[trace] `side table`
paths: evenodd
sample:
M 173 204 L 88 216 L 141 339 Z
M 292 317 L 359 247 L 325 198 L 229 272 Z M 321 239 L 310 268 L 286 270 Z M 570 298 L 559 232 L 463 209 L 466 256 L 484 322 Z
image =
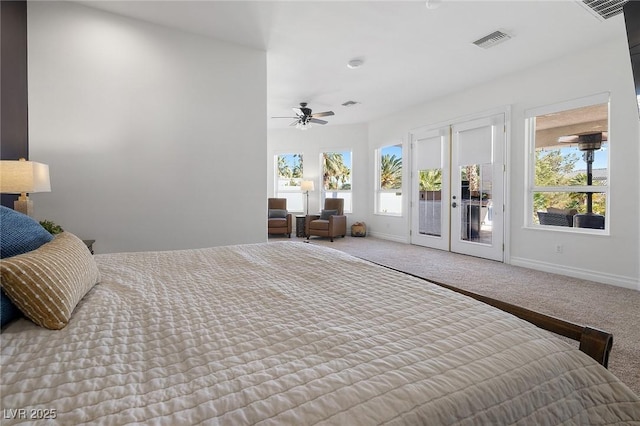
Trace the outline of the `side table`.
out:
M 93 245 L 95 242 L 95 240 L 82 240 L 85 244 L 89 250 L 92 255 L 94 254 Z
M 305 220 L 306 216 L 304 215 L 296 215 L 296 237 L 305 237 Z

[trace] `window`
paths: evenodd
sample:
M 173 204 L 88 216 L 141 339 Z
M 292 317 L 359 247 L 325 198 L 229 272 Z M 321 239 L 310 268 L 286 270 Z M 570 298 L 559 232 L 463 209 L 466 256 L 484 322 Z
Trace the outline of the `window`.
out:
M 376 150 L 377 173 L 376 192 L 376 213 L 387 215 L 402 215 L 402 144 L 395 144 L 397 145 L 386 146 Z
M 609 178 L 608 95 L 600 95 L 546 108 L 541 108 L 527 113 L 528 134 L 530 141 L 530 180 L 529 203 L 531 207 L 528 221 L 529 225 L 568 230 L 587 229 L 606 229 L 609 188 L 608 184 Z
M 322 205 L 324 205 L 324 198 L 344 198 L 344 213 L 352 213 L 352 156 L 350 151 L 341 151 L 339 152 L 325 152 L 321 154 L 323 186 L 323 195 Z
M 302 212 L 304 209 L 304 201 L 303 194 L 300 187 L 303 175 L 303 158 L 302 154 L 280 154 L 275 156 L 275 173 L 276 179 L 275 198 L 287 198 L 287 210 L 294 212 Z

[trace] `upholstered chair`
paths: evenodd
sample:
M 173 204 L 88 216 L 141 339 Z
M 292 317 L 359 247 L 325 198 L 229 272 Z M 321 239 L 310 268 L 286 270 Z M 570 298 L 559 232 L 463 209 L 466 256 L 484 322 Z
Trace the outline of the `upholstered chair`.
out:
M 290 238 L 292 230 L 292 214 L 288 213 L 286 205 L 288 201 L 284 198 L 268 198 L 268 234 L 285 234 Z
M 332 243 L 335 236 L 345 237 L 346 233 L 346 217 L 344 214 L 344 199 L 336 198 L 329 198 L 325 200 L 324 208 L 319 215 L 307 215 L 305 219 L 305 233 L 308 239 L 313 236 L 329 237 Z

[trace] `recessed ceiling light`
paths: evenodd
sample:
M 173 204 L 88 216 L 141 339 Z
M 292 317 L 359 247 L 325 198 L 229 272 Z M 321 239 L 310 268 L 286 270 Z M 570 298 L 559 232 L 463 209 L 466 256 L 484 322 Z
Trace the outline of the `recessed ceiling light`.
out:
M 352 59 L 347 63 L 347 67 L 351 69 L 355 69 L 360 67 L 363 65 L 364 61 L 360 59 Z

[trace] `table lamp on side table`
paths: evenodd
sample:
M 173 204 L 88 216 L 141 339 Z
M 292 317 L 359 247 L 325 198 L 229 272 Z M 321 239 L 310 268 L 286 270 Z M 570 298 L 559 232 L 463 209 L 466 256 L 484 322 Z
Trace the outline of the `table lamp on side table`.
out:
M 46 192 L 50 192 L 51 189 L 48 165 L 36 162 L 26 161 L 23 157 L 19 160 L 4 160 L 0 161 L 0 193 L 16 194 L 20 194 L 19 198 L 14 203 L 14 210 L 18 211 L 27 215 L 32 216 L 33 210 L 33 203 L 28 197 L 27 193 Z

